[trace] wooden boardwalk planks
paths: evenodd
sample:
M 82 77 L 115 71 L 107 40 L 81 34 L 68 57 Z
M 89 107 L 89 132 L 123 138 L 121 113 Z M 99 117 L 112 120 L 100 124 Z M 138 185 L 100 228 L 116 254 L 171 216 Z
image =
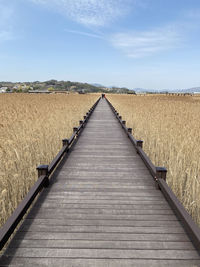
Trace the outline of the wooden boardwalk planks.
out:
M 48 188 L 44 190 L 10 244 L 0 262 L 0 266 L 74 266 L 119 267 L 130 266 L 200 266 L 200 258 L 182 227 L 160 191 L 155 188 L 154 182 L 146 167 L 118 123 L 105 100 L 101 100 L 96 108 L 87 125 L 70 154 L 64 161 L 55 173 Z

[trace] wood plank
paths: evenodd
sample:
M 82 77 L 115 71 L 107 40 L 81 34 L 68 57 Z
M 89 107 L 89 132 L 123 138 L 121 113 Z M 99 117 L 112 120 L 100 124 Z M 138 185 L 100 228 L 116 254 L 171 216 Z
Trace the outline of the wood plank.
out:
M 183 250 L 185 251 L 177 250 L 131 250 L 125 249 L 127 250 L 113 249 L 64 249 L 58 248 L 60 249 L 52 248 L 19 248 L 16 250 L 11 248 L 4 254 L 10 256 L 14 255 L 17 257 L 25 257 L 27 258 L 32 257 L 63 258 L 103 258 L 126 259 L 168 259 L 166 260 L 172 259 L 176 259 L 174 260 L 181 259 L 179 260 L 188 259 L 199 259 L 198 253 L 194 250 Z
M 85 200 L 110 200 L 117 201 L 115 200 L 130 201 L 140 201 L 143 196 L 144 192 L 140 192 L 135 196 L 128 196 L 127 198 L 125 194 L 118 195 L 114 194 L 119 192 L 112 192 L 112 194 L 108 194 L 111 192 L 89 192 L 92 194 L 88 196 L 87 192 L 83 191 L 82 192 L 76 191 L 75 192 L 67 191 L 60 192 L 60 194 L 56 191 L 52 191 L 50 195 L 50 190 L 43 195 L 41 195 L 41 199 L 56 199 L 64 199 Z M 144 195 L 144 201 L 148 201 L 148 197 L 150 202 L 151 202 L 151 200 L 155 202 L 155 201 L 159 202 L 160 201 L 165 201 L 160 195 L 154 194 L 151 192 L 147 192 L 147 196 L 145 197 Z M 95 197 L 95 193 L 99 194 Z M 128 191 L 127 194 L 129 193 Z
M 55 240 L 41 240 L 28 240 L 24 239 L 22 240 L 18 239 L 14 239 L 9 246 L 9 248 L 13 248 L 17 247 L 22 248 L 85 248 L 90 249 L 88 248 L 105 249 L 130 249 L 153 250 L 166 250 L 164 249 L 171 250 L 196 250 L 190 242 L 182 242 L 176 241 L 178 242 L 150 241 L 114 241 L 84 240 Z
M 154 190 L 156 186 L 152 185 L 129 185 L 119 185 L 111 184 L 113 183 L 103 185 L 96 183 L 97 184 L 93 183 L 84 184 L 84 182 L 80 183 L 75 183 L 65 182 L 67 183 L 63 183 L 55 184 L 54 189 L 55 190 L 61 190 L 61 191 L 66 189 L 67 190 L 71 190 L 78 189 L 88 191 L 86 190 L 99 191 L 97 190 L 103 191 L 104 189 L 106 190 L 115 191 L 113 190 L 122 191 L 129 191 L 131 192 L 133 190 Z M 69 183 L 69 187 L 68 185 Z
M 151 196 L 145 196 L 141 195 L 135 196 L 117 195 L 113 194 L 112 195 L 100 194 L 96 196 L 97 195 L 90 194 L 92 195 L 87 195 L 86 193 L 74 192 L 75 193 L 68 192 L 64 192 L 60 193 L 54 192 L 49 193 L 49 192 L 42 193 L 45 193 L 40 196 L 41 199 L 62 199 L 67 201 L 82 200 L 90 201 L 89 203 L 93 202 L 93 200 L 100 201 L 106 201 L 107 204 L 107 200 L 112 201 L 121 201 L 123 202 L 128 201 L 136 202 L 141 201 L 141 204 L 144 204 L 148 202 L 151 204 L 151 202 L 157 203 L 164 202 L 166 203 L 166 200 L 159 195 Z
M 129 234 L 123 233 L 74 233 L 50 232 L 52 231 L 46 232 L 33 232 L 30 231 L 26 232 L 17 232 L 16 234 L 16 238 L 19 239 L 26 239 L 37 240 L 41 239 L 46 240 L 95 240 L 100 240 L 107 241 L 105 240 L 114 241 L 161 241 L 165 242 L 170 241 L 174 242 L 179 241 L 181 242 L 190 241 L 186 234 L 182 233 L 176 234 L 169 233 L 165 234 L 151 233 L 146 234 L 142 233 L 143 234 L 137 233 L 138 234 L 128 233 Z
M 136 210 L 150 210 L 148 209 L 155 210 L 171 210 L 168 204 L 160 204 L 155 205 L 147 204 L 143 205 L 138 204 L 133 205 L 129 204 L 130 205 L 124 204 L 100 204 L 91 204 L 93 203 L 87 204 L 80 204 L 82 203 L 74 204 L 70 204 L 57 202 L 51 201 L 52 202 L 48 201 L 45 202 L 36 204 L 35 207 L 49 208 L 53 208 L 76 209 L 103 209 L 122 210 L 131 210 L 129 209 Z
M 155 267 L 177 267 L 200 266 L 200 260 L 185 260 L 181 259 L 177 260 L 171 260 L 163 259 L 165 260 L 158 259 L 154 260 L 150 259 L 131 259 L 133 260 L 125 259 L 86 259 L 80 258 L 76 259 L 62 258 L 27 258 L 13 257 L 15 258 L 8 257 L 4 257 L 2 262 L 2 266 L 16 266 L 25 266 L 23 267 L 32 266 L 50 266 L 54 267 L 57 266 L 90 267 L 130 267 L 137 266 L 144 267 L 148 266 Z
M 69 166 L 63 167 L 63 171 L 66 172 L 66 171 L 71 172 L 81 170 L 82 172 L 86 172 L 90 173 L 93 172 L 106 173 L 104 172 L 115 174 L 119 173 L 126 174 L 141 174 L 141 175 L 145 174 L 149 174 L 149 171 L 144 167 L 138 167 L 131 165 L 133 166 L 125 167 L 118 168 L 116 167 L 112 167 L 106 166 L 102 168 L 102 166 L 95 166 L 97 165 L 91 167 L 93 168 L 87 167 L 83 167 L 81 168 L 77 167 L 73 167 Z
M 75 204 L 79 203 L 83 205 L 86 204 L 90 204 L 92 203 L 94 205 L 98 204 L 113 205 L 125 205 L 127 206 L 138 205 L 143 207 L 145 204 L 145 206 L 152 205 L 159 208 L 163 204 L 164 204 L 169 208 L 168 204 L 167 206 L 167 201 L 163 199 L 158 202 L 159 201 L 153 200 L 139 200 L 141 199 L 135 200 L 131 200 L 125 199 L 125 200 L 105 199 L 96 199 L 92 198 L 88 199 L 80 198 L 75 198 L 66 199 L 66 197 L 58 196 L 48 196 L 39 199 L 42 201 L 42 203 L 36 203 L 35 207 L 36 206 L 46 204 L 45 203 L 51 204 L 50 203 L 57 205 L 58 204 Z M 46 202 L 44 203 L 43 202 L 44 200 Z
M 127 219 L 121 220 L 117 219 L 113 220 L 109 220 L 98 219 L 100 220 L 94 219 L 91 220 L 87 219 L 66 219 L 68 220 L 62 219 L 53 219 L 55 218 L 47 219 L 43 219 L 36 218 L 32 219 L 27 219 L 24 221 L 24 225 L 44 225 L 48 226 L 52 225 L 63 226 L 79 226 L 77 225 L 84 226 L 99 226 L 97 225 L 104 226 L 119 226 L 124 227 L 129 226 L 136 227 L 153 227 L 157 226 L 158 227 L 162 226 L 165 227 L 167 226 L 180 227 L 180 223 L 178 221 L 160 220 L 125 220 Z
M 114 177 L 122 179 L 124 178 L 122 177 L 131 179 L 138 178 L 149 178 L 149 180 L 152 180 L 152 176 L 150 176 L 149 172 L 143 172 L 135 170 L 134 172 L 117 172 L 100 171 L 95 171 L 93 170 L 89 171 L 85 171 L 81 169 L 64 169 L 59 171 L 59 177 L 66 177 L 64 178 L 73 177 L 79 177 L 80 179 L 83 177 L 91 177 L 91 176 L 95 178 L 96 177 L 110 178 Z
M 77 226 L 69 226 L 61 225 L 63 226 L 55 225 L 51 225 L 50 229 L 51 229 L 52 232 L 71 233 L 69 232 L 76 233 L 121 233 L 150 234 L 148 233 L 153 234 L 151 233 L 158 234 L 165 234 L 169 233 L 171 234 L 175 234 L 186 233 L 180 225 L 176 226 L 167 226 L 145 227 L 141 227 L 119 226 L 103 226 L 99 225 L 91 226 L 89 225 L 85 226 L 81 225 Z M 34 224 L 30 225 L 25 225 L 23 224 L 19 231 L 45 232 L 49 232 L 49 228 L 45 225 L 41 224 L 41 225 Z
M 79 182 L 80 183 L 84 182 L 91 183 L 95 182 L 102 184 L 108 183 L 127 184 L 132 185 L 133 183 L 137 185 L 144 184 L 151 185 L 155 185 L 153 179 L 149 179 L 149 177 L 137 178 L 130 178 L 132 179 L 124 178 L 120 178 L 122 179 L 111 177 L 111 178 L 89 177 L 76 177 L 78 176 L 70 177 L 68 178 L 63 175 L 61 176 L 59 176 L 59 183 L 71 182 L 75 183 Z M 53 184 L 53 181 L 52 182 Z
M 145 195 L 147 194 L 153 196 L 153 195 L 157 196 L 159 194 L 152 188 L 149 189 L 148 187 L 144 188 L 137 188 L 139 187 L 131 188 L 122 188 L 124 189 L 118 188 L 112 188 L 112 186 L 103 188 L 93 188 L 75 187 L 77 188 L 73 187 L 70 188 L 66 186 L 67 187 L 54 187 L 50 190 L 53 192 L 78 192 L 82 193 L 84 192 L 89 194 L 93 192 L 98 193 L 111 193 L 109 194 L 118 193 L 129 193 L 141 195 L 143 194 Z
M 149 209 L 141 210 L 131 210 L 133 209 L 127 210 L 121 210 L 115 209 L 117 210 L 109 209 L 91 209 L 87 208 L 77 209 L 67 209 L 67 211 L 64 207 L 63 209 L 59 208 L 40 208 L 34 207 L 32 210 L 32 214 L 35 213 L 35 215 L 39 212 L 44 215 L 45 214 L 53 214 L 57 217 L 60 213 L 63 216 L 69 214 L 78 214 L 76 213 L 83 214 L 88 214 L 93 215 L 97 214 L 106 215 L 126 215 L 128 219 L 128 215 L 172 215 L 174 214 L 172 210 L 147 210 Z
M 156 214 L 152 214 L 148 215 L 144 214 L 137 215 L 133 215 L 105 214 L 97 214 L 77 213 L 71 213 L 73 214 L 67 213 L 68 212 L 62 214 L 58 213 L 55 214 L 52 210 L 46 212 L 40 213 L 37 209 L 36 212 L 32 211 L 28 214 L 27 218 L 30 219 L 36 218 L 41 219 L 50 219 L 54 218 L 63 219 L 67 220 L 72 219 L 80 219 L 101 220 L 99 219 L 108 220 L 125 220 L 130 221 L 128 220 L 145 221 L 150 221 L 154 220 L 161 221 L 177 221 L 177 217 L 173 214 L 160 214 L 162 215 Z

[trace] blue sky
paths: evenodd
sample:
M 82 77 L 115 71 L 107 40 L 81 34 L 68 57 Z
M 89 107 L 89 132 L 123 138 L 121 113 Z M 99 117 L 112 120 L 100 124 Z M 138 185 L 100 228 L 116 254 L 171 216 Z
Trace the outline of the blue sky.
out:
M 200 0 L 194 0 L 8 0 L 0 0 L 0 81 L 33 81 L 37 80 L 44 81 L 49 79 L 66 80 L 121 86 L 132 88 L 165 89 L 179 89 L 200 86 Z

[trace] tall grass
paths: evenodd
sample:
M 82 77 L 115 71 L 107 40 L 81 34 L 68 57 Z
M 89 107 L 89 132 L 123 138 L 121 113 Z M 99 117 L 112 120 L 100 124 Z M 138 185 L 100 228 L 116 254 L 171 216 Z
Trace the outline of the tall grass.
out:
M 200 122 L 199 118 L 200 110 L 200 97 L 184 96 L 177 96 L 151 95 L 141 96 L 119 95 L 107 95 L 108 98 L 122 116 L 127 122 L 128 127 L 133 128 L 133 135 L 138 139 L 144 140 L 144 150 L 156 166 L 164 166 L 168 169 L 167 178 L 167 182 L 178 198 L 180 200 L 196 222 L 200 225 L 200 131 Z
M 61 139 L 70 137 L 72 133 L 72 127 L 78 125 L 79 121 L 97 99 L 97 95 L 39 95 L 17 94 L 0 94 L 0 184 L 0 227 L 3 224 L 27 193 L 36 180 L 37 176 L 36 167 L 40 164 L 48 164 L 55 156 L 61 147 Z

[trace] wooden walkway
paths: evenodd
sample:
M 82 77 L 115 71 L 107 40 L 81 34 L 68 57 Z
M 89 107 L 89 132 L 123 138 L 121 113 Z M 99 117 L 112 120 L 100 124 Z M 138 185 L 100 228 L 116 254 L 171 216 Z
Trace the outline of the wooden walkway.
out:
M 43 191 L 0 261 L 0 266 L 53 266 L 94 267 L 158 266 L 200 266 L 200 258 L 181 225 L 160 191 L 156 189 L 152 177 L 114 116 L 105 100 L 101 100 L 97 106 L 88 123 L 77 142 L 72 149 L 70 155 L 66 157 L 51 179 L 51 185 Z

